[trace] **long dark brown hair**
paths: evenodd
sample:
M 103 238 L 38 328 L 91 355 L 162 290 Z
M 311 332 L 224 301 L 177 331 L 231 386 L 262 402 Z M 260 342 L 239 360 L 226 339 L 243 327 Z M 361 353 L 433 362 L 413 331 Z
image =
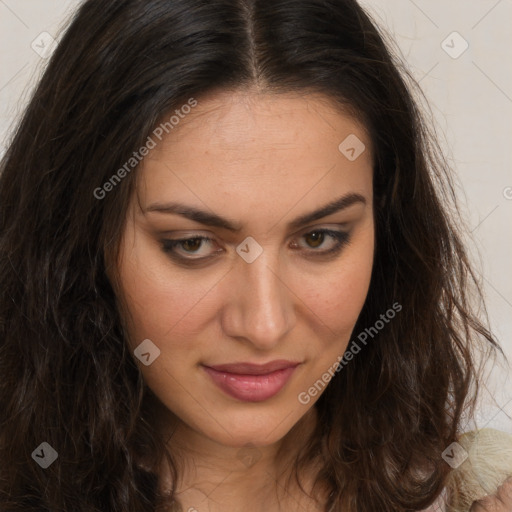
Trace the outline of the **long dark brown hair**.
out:
M 144 143 L 166 113 L 214 91 L 252 87 L 275 93 L 294 91 L 323 94 L 357 116 L 369 131 L 373 143 L 376 246 L 371 287 L 353 333 L 372 326 L 394 302 L 403 309 L 329 384 L 317 403 L 318 429 L 299 455 L 296 467 L 305 467 L 320 453 L 324 464 L 317 477 L 331 489 L 326 509 L 349 512 L 409 511 L 427 507 L 440 492 L 450 469 L 440 455 L 460 433 L 461 415 L 473 410 L 481 378 L 474 354 L 475 346 L 489 354 L 501 350 L 484 322 L 477 318 L 474 297 L 481 298 L 479 283 L 464 250 L 452 176 L 413 93 L 413 82 L 375 24 L 355 0 L 87 0 L 81 5 L 55 51 L 2 160 L 0 182 L 0 510 L 5 511 L 104 511 L 141 512 L 157 510 L 165 501 L 158 488 L 158 469 L 166 456 L 175 482 L 179 474 L 152 419 L 154 400 L 127 346 L 114 283 L 107 277 L 111 262 L 116 261 L 128 203 L 135 190 L 136 167 L 102 198 L 95 194 Z M 33 453 L 45 441 L 59 453 L 56 461 L 45 469 L 36 464 Z

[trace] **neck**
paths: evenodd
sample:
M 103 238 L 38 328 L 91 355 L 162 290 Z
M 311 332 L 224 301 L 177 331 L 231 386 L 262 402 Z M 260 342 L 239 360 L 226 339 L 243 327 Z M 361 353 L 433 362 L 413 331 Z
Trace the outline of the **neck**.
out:
M 296 509 L 299 503 L 303 503 L 304 510 L 320 510 L 310 496 L 315 476 L 312 472 L 300 476 L 305 493 L 298 487 L 294 474 L 295 466 L 294 461 L 300 449 L 311 437 L 317 423 L 316 410 L 313 406 L 282 440 L 270 445 L 235 447 L 222 445 L 192 430 L 178 420 L 174 421 L 172 435 L 168 443 L 170 453 L 178 465 L 179 481 L 175 482 L 176 488 L 176 497 L 182 505 L 184 510 L 193 510 L 227 511 L 245 509 L 251 503 L 251 510 L 261 510 L 267 512 L 284 510 Z M 160 488 L 165 492 L 172 487 L 169 476 L 170 472 L 164 469 L 161 473 Z

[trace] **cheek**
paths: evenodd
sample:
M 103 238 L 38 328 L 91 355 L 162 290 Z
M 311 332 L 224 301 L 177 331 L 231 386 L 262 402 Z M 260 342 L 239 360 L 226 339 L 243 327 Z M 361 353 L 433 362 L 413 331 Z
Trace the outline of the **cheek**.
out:
M 303 290 L 301 297 L 305 304 L 330 331 L 336 335 L 335 339 L 346 338 L 350 335 L 365 302 L 368 292 L 372 273 L 374 244 L 372 227 L 349 246 L 346 255 L 342 255 L 338 263 L 332 265 L 321 275 L 314 279 L 309 276 L 303 276 L 296 289 Z
M 143 339 L 153 337 L 155 341 L 169 339 L 169 334 L 178 332 L 184 328 L 193 329 L 197 322 L 192 322 L 195 313 L 201 310 L 202 305 L 209 292 L 218 280 L 218 277 L 206 275 L 191 271 L 183 270 L 179 272 L 172 271 L 171 263 L 155 252 L 154 248 L 148 250 L 141 245 L 138 249 L 127 253 L 120 268 L 121 292 L 133 322 L 129 326 L 131 344 L 135 345 Z
M 228 283 L 224 282 L 224 273 L 185 269 L 177 270 L 167 258 L 140 236 L 126 242 L 120 271 L 122 293 L 133 321 L 129 329 L 132 347 L 146 338 L 154 339 L 156 343 L 178 351 L 186 346 L 189 356 L 193 356 L 196 339 L 209 322 L 214 321 L 216 314 L 230 296 L 229 273 L 225 278 Z M 283 278 L 293 291 L 289 300 L 295 300 L 303 320 L 310 324 L 310 328 L 322 338 L 333 332 L 337 340 L 348 338 L 363 306 L 368 290 L 373 262 L 373 224 L 368 224 L 367 228 L 361 230 L 336 261 L 315 269 L 313 262 L 306 269 L 295 268 Z

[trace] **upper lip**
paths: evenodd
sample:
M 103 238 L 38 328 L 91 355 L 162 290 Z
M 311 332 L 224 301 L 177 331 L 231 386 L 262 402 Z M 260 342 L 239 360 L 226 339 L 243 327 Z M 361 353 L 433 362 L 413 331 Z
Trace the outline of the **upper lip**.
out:
M 204 365 L 217 371 L 236 374 L 255 375 L 262 375 L 267 374 L 284 369 L 294 367 L 300 364 L 299 362 L 284 360 L 275 360 L 265 364 L 257 364 L 245 362 L 223 364 L 219 365 Z

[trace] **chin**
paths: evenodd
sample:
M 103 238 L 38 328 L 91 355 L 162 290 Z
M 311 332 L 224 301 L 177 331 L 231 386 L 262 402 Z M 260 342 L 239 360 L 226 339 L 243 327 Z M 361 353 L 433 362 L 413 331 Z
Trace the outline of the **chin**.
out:
M 283 405 L 276 405 L 274 409 L 266 408 L 262 411 L 247 409 L 243 411 L 239 410 L 226 411 L 225 409 L 217 413 L 212 411 L 212 419 L 204 425 L 204 416 L 199 424 L 192 425 L 188 423 L 195 431 L 212 440 L 222 445 L 236 447 L 243 447 L 249 444 L 255 446 L 268 446 L 276 443 L 288 434 L 301 418 L 287 412 Z M 222 418 L 215 422 L 214 417 Z

